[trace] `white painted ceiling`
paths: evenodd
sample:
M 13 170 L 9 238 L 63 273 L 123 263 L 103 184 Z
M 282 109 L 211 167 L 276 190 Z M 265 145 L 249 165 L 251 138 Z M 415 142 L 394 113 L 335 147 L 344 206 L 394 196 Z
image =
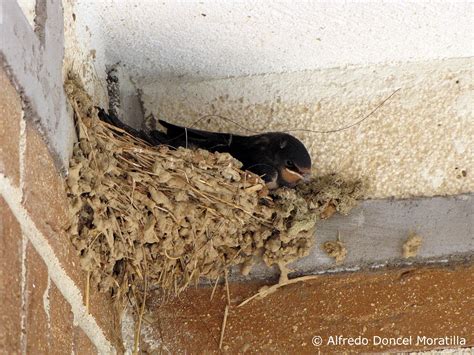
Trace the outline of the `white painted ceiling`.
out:
M 257 74 L 306 70 L 353 65 L 472 56 L 474 52 L 472 40 L 473 26 L 473 4 L 468 2 L 460 3 L 345 3 L 250 1 L 207 1 L 77 0 L 77 14 L 84 23 L 99 21 L 99 27 L 93 31 L 101 30 L 108 63 L 121 61 L 130 71 L 135 78 L 148 82 L 170 77 L 183 77 L 189 80 L 242 76 Z

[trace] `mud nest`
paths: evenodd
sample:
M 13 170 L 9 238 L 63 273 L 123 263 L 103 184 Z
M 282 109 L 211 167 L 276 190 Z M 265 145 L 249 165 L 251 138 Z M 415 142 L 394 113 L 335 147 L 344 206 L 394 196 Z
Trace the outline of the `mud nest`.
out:
M 67 181 L 71 220 L 69 231 L 73 243 L 80 255 L 82 268 L 89 272 L 91 284 L 116 296 L 129 295 L 146 283 L 149 289 L 155 287 L 177 294 L 201 278 L 216 279 L 233 266 L 240 265 L 246 274 L 255 262 L 262 260 L 268 265 L 289 263 L 308 254 L 314 242 L 315 225 L 319 219 L 329 217 L 335 212 L 348 213 L 362 193 L 361 182 L 346 182 L 334 175 L 314 178 L 311 182 L 293 189 L 283 188 L 269 192 L 260 176 L 240 170 L 241 163 L 227 154 L 213 153 L 203 150 L 173 149 L 166 146 L 152 147 L 117 128 L 99 120 L 91 100 L 73 80 L 66 83 L 66 89 L 75 112 L 79 141 L 75 144 Z

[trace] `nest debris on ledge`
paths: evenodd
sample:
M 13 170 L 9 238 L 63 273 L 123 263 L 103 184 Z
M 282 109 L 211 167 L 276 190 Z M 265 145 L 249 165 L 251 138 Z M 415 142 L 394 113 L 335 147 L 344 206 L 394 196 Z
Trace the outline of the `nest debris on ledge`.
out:
M 166 146 L 152 147 L 117 128 L 99 120 L 91 100 L 76 82 L 69 80 L 65 87 L 75 112 L 79 141 L 75 144 L 67 182 L 71 221 L 69 232 L 73 243 L 80 255 L 82 268 L 89 272 L 91 283 L 119 298 L 141 291 L 145 282 L 149 289 L 158 287 L 165 291 L 177 294 L 201 278 L 216 279 L 232 266 L 241 265 L 245 273 L 260 258 L 268 265 L 289 263 L 308 254 L 314 242 L 314 229 L 318 220 L 330 217 L 334 212 L 348 213 L 362 194 L 361 182 L 346 182 L 334 175 L 319 177 L 294 189 L 283 188 L 269 192 L 261 178 L 251 173 L 240 170 L 241 163 L 228 154 L 212 153 L 203 150 L 173 149 Z

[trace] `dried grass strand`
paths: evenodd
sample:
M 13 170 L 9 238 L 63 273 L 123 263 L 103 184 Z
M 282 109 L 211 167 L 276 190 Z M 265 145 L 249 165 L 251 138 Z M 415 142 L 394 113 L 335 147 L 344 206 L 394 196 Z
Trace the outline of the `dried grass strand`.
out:
M 228 315 L 229 305 L 226 305 L 225 308 L 223 320 L 221 328 L 221 331 L 219 343 L 219 349 L 223 349 L 222 348 L 225 332 L 227 320 Z

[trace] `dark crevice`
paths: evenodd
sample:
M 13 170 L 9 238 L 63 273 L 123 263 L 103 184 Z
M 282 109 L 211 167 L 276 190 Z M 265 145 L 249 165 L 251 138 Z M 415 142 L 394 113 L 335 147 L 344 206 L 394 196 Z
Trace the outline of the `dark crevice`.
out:
M 47 18 L 47 0 L 36 0 L 35 10 L 34 27 L 34 31 L 38 38 L 42 46 L 44 47 L 45 43 L 45 30 Z

